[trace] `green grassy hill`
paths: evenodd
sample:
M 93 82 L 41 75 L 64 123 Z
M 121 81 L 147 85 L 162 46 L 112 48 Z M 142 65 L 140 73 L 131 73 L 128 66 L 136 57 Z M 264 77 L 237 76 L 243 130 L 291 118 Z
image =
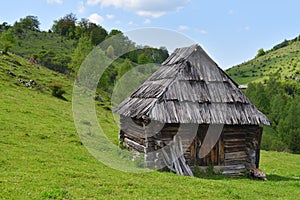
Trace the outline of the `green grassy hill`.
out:
M 27 30 L 22 30 L 22 33 L 15 32 L 15 37 L 16 41 L 11 51 L 18 55 L 19 55 L 27 59 L 33 58 L 43 65 L 50 69 L 63 73 L 66 73 L 67 68 L 77 44 L 78 41 L 74 39 L 69 39 L 66 37 L 53 33 L 35 31 Z
M 39 68 L 22 58 L 12 54 L 6 55 L 0 55 L 0 151 L 0 199 L 197 199 L 293 199 L 300 195 L 300 155 L 262 151 L 261 160 L 261 168 L 267 173 L 268 181 L 254 181 L 244 177 L 240 178 L 233 178 L 216 175 L 202 175 L 198 178 L 184 177 L 164 172 L 150 172 L 141 174 L 127 173 L 117 171 L 106 166 L 93 158 L 82 144 L 73 123 L 71 98 L 73 81 L 58 73 L 49 70 L 41 66 Z M 98 117 L 102 127 L 108 130 L 108 136 L 116 145 L 118 134 L 118 128 L 113 122 L 112 116 L 106 97 L 102 95 L 104 102 L 96 106 Z M 64 100 L 52 96 L 51 86 L 53 83 L 62 85 L 66 92 Z M 37 83 L 31 87 L 26 87 L 23 83 L 19 83 L 19 79 L 26 81 L 33 80 Z
M 295 39 L 285 42 L 288 44 L 280 46 L 280 49 L 277 44 L 273 49 L 268 51 L 263 55 L 252 59 L 239 65 L 235 66 L 225 71 L 238 83 L 241 84 L 246 84 L 250 82 L 264 81 L 264 80 L 268 79 L 269 75 L 273 73 L 279 72 L 283 80 L 291 80 L 291 76 L 300 78 L 300 41 Z
M 27 58 L 31 57 L 40 52 L 45 51 L 52 51 L 56 54 L 62 54 L 71 55 L 75 49 L 77 42 L 76 40 L 69 39 L 67 38 L 54 33 L 42 32 L 26 30 L 23 30 L 23 33 L 20 33 L 16 34 L 16 43 L 12 49 L 10 50 L 12 51 Z

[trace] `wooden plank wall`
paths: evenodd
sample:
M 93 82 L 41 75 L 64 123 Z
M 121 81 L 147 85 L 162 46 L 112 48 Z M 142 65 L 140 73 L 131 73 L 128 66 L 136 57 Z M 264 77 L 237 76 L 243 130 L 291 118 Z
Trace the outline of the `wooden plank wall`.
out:
M 171 142 L 172 142 L 174 137 L 178 132 L 179 128 L 179 124 L 165 124 L 163 128 L 158 134 L 154 136 L 154 139 L 156 143 L 157 148 L 162 148 L 166 146 Z M 184 151 L 184 157 L 189 161 L 187 161 L 189 164 L 190 151 L 188 143 L 190 142 L 187 137 L 182 137 L 181 139 L 183 151 Z M 189 131 L 188 126 L 184 126 L 186 127 L 181 127 L 184 132 L 185 132 L 187 136 Z
M 225 126 L 223 131 L 224 139 L 224 151 L 225 155 L 224 160 L 224 165 L 236 165 L 245 164 L 247 158 L 246 145 L 246 136 L 247 132 L 246 129 L 240 126 Z
M 121 129 L 120 134 L 122 133 L 123 134 L 119 136 L 125 141 L 127 147 L 139 152 L 144 152 L 146 145 L 145 136 L 143 126 L 140 125 L 134 122 L 131 118 L 123 117 L 121 115 L 120 121 L 120 125 Z
M 201 148 L 201 144 L 204 138 L 207 131 L 208 125 L 200 125 L 198 131 L 198 135 L 197 140 L 194 141 L 190 148 L 191 156 L 192 160 L 191 164 L 196 164 L 199 166 L 206 166 L 212 164 L 215 166 L 228 166 L 224 168 L 229 170 L 229 169 L 242 171 L 248 168 L 257 166 L 259 158 L 259 149 L 260 145 L 262 128 L 258 126 L 250 126 L 234 125 L 236 126 L 225 125 L 223 131 L 219 140 L 212 150 L 207 156 L 203 158 L 199 158 L 197 154 Z
M 225 126 L 223 131 L 224 137 L 224 145 L 225 159 L 224 166 L 244 166 L 244 168 L 239 167 L 241 168 L 237 171 L 241 172 L 253 167 L 257 167 L 259 162 L 260 145 L 262 128 L 258 126 L 244 125 L 245 126 L 239 125 L 234 126 Z
M 262 127 L 256 126 L 249 126 L 247 130 L 248 131 L 246 137 L 246 148 L 248 156 L 246 162 L 246 167 L 249 168 L 254 168 L 252 167 L 258 168 L 259 166 L 260 153 L 260 149 L 262 133 Z
M 260 144 L 261 140 L 262 128 L 258 126 L 243 125 L 225 125 L 223 131 L 219 140 L 210 153 L 205 158 L 198 158 L 198 154 L 209 125 L 199 125 L 196 139 L 190 137 L 189 135 L 191 131 L 188 124 L 185 126 L 181 126 L 182 130 L 187 134 L 181 138 L 184 152 L 184 156 L 189 166 L 199 165 L 200 166 L 207 166 L 212 163 L 215 166 L 225 166 L 229 169 L 236 170 L 232 172 L 228 170 L 228 173 L 235 173 L 237 169 L 239 172 L 252 167 L 258 167 L 259 161 Z M 161 130 L 156 134 L 150 134 L 151 137 L 145 137 L 150 130 L 145 131 L 142 125 L 135 122 L 131 119 L 121 117 L 121 127 L 123 135 L 123 138 L 129 148 L 133 149 L 140 152 L 146 152 L 147 150 L 151 151 L 162 148 L 169 144 L 173 139 L 173 138 L 178 132 L 179 124 L 165 124 Z

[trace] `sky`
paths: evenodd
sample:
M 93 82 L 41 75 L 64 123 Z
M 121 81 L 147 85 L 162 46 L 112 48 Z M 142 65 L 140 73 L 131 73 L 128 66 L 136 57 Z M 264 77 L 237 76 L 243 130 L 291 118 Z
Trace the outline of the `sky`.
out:
M 53 22 L 72 12 L 76 15 L 78 19 L 87 18 L 91 21 L 102 26 L 107 30 L 118 29 L 124 32 L 145 28 L 158 28 L 178 33 L 200 45 L 215 61 L 221 68 L 225 69 L 246 61 L 254 57 L 260 48 L 267 50 L 286 39 L 292 39 L 296 37 L 300 34 L 300 11 L 300 0 L 278 0 L 274 1 L 268 0 L 157 0 L 28 0 L 24 1 L 18 0 L 10 0 L 8 1 L 2 1 L 0 8 L 0 23 L 7 22 L 12 25 L 16 21 L 29 15 L 37 16 L 41 24 L 39 29 L 47 31 L 52 28 Z M 167 46 L 162 40 L 158 40 L 161 46 Z

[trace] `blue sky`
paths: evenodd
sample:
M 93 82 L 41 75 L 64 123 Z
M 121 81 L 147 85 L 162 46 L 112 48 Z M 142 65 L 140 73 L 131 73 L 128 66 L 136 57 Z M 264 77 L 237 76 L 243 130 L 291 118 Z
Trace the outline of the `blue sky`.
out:
M 58 19 L 71 12 L 75 14 L 78 19 L 87 18 L 109 30 L 114 29 L 118 29 L 124 32 L 140 28 L 151 27 L 156 27 L 176 31 L 185 35 L 202 46 L 221 68 L 225 69 L 253 58 L 259 48 L 269 49 L 285 39 L 292 39 L 300 34 L 300 11 L 300 0 L 280 0 L 276 1 L 266 0 L 190 0 L 28 0 L 24 1 L 10 0 L 2 3 L 0 9 L 0 23 L 5 22 L 12 24 L 19 19 L 28 15 L 38 16 L 42 30 L 47 30 L 51 28 L 54 20 Z

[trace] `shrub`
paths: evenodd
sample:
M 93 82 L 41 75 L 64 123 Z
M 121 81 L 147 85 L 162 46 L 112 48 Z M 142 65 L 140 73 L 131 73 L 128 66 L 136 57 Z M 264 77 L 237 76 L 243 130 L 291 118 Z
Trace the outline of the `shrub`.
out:
M 65 101 L 65 99 L 62 95 L 66 93 L 66 92 L 61 84 L 56 82 L 54 82 L 49 85 L 51 90 L 52 90 L 52 96 L 62 99 L 64 99 Z
M 262 48 L 258 50 L 256 57 L 257 58 L 266 54 L 263 48 Z

